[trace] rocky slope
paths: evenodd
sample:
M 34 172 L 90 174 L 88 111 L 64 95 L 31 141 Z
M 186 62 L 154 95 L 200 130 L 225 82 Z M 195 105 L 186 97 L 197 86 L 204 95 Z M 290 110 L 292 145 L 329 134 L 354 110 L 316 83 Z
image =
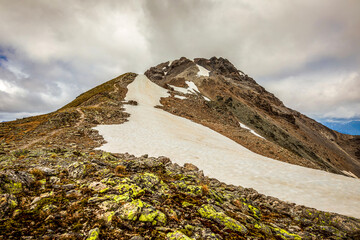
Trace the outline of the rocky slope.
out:
M 0 239 L 144 239 L 305 239 L 358 239 L 360 235 L 360 220 L 287 203 L 258 193 L 254 190 L 225 184 L 207 177 L 192 164 L 187 164 L 182 167 L 172 163 L 167 157 L 151 158 L 144 156 L 139 158 L 126 154 L 115 155 L 99 151 L 80 151 L 64 148 L 45 148 L 7 152 L 4 148 L 0 160 Z
M 253 151 L 272 158 L 287 162 L 340 174 L 344 174 L 345 171 L 360 177 L 360 160 L 359 156 L 360 148 L 360 136 L 352 136 L 339 133 L 330 129 L 300 113 L 286 107 L 280 100 L 260 86 L 254 80 L 237 69 L 226 59 L 214 57 L 208 60 L 200 58 L 192 60 L 184 58 L 170 62 L 162 63 L 146 71 L 145 75 L 154 82 L 171 90 L 174 95 L 186 96 L 186 99 L 170 98 L 162 100 L 164 110 L 202 124 L 230 138 Z M 200 91 L 195 94 L 179 92 L 179 87 L 188 87 L 187 82 L 194 82 Z M 263 140 L 247 133 L 240 127 L 239 122 L 248 125 L 267 140 Z M 198 76 L 199 66 L 208 71 L 209 76 Z M 203 96 L 212 100 L 207 102 Z
M 136 102 L 124 101 L 127 91 L 127 85 L 135 79 L 136 73 L 127 73 L 86 92 L 64 107 L 52 113 L 0 124 L 0 239 L 201 239 L 358 239 L 360 232 L 360 220 L 336 214 L 323 212 L 289 203 L 259 194 L 254 190 L 225 184 L 205 176 L 193 165 L 178 166 L 165 157 L 158 158 L 136 157 L 127 154 L 116 155 L 92 150 L 104 144 L 104 139 L 92 128 L 99 124 L 120 124 L 125 122 L 129 116 L 122 108 L 128 103 L 136 106 Z M 151 80 L 169 89 L 172 96 L 161 100 L 164 110 L 207 126 L 257 153 L 282 161 L 341 174 L 345 170 L 358 175 L 359 138 L 338 133 L 330 130 L 301 114 L 287 108 L 275 97 L 224 59 L 197 59 L 193 61 L 184 58 L 171 62 L 167 62 L 150 69 L 146 74 Z M 187 80 L 198 86 L 199 92 L 182 93 L 178 87 L 188 87 Z M 198 68 L 195 63 L 209 70 L 209 77 L 197 76 Z M 266 139 L 260 138 L 240 126 L 239 122 L 247 125 Z

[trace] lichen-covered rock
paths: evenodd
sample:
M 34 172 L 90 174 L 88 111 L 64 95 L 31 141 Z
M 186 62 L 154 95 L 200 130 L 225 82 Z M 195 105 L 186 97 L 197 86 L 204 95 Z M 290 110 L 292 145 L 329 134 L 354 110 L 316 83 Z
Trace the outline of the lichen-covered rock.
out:
M 126 195 L 132 198 L 134 198 L 144 194 L 145 192 L 146 191 L 139 186 L 131 182 L 130 179 L 126 178 L 118 184 L 115 188 L 118 189 L 119 193 L 123 195 Z
M 6 193 L 15 194 L 22 192 L 24 187 L 30 187 L 33 182 L 35 181 L 34 177 L 30 174 L 26 172 L 20 171 L 7 170 L 5 171 L 0 171 L 0 193 L 2 192 Z
M 166 157 L 152 158 L 144 156 L 137 158 L 128 154 L 107 154 L 100 151 L 85 152 L 63 149 L 45 149 L 18 152 L 22 157 L 11 158 L 6 152 L 2 158 L 12 159 L 0 162 L 0 239 L 27 238 L 31 236 L 35 239 L 98 239 L 112 239 L 118 236 L 123 236 L 127 239 L 140 235 L 143 239 L 202 239 L 206 240 L 239 239 L 330 239 L 359 239 L 360 231 L 360 220 L 332 213 L 328 213 L 285 202 L 258 193 L 254 190 L 225 184 L 217 180 L 204 177 L 201 171 L 190 165 L 184 168 L 172 163 Z M 50 174 L 38 168 L 43 166 L 57 171 Z
M 209 219 L 210 219 L 222 225 L 227 228 L 240 233 L 245 234 L 248 232 L 246 227 L 239 222 L 232 218 L 226 215 L 225 213 L 216 211 L 213 206 L 209 205 L 210 204 L 206 204 L 201 206 L 202 207 L 198 209 L 199 214 L 203 217 Z
M 89 188 L 97 192 L 106 192 L 104 191 L 109 188 L 108 187 L 107 185 L 100 182 L 93 182 L 89 184 Z
M 166 235 L 166 239 L 169 240 L 193 240 L 193 238 L 190 238 L 181 232 L 180 231 L 177 231 L 169 233 Z
M 59 172 L 55 169 L 54 169 L 47 167 L 42 166 L 34 168 L 35 171 L 35 169 L 41 171 L 44 175 L 49 176 L 57 175 L 58 173 Z
M 18 202 L 15 196 L 11 194 L 0 194 L 0 217 L 3 217 L 5 213 L 12 209 L 14 209 L 18 206 Z
M 79 179 L 80 179 L 84 177 L 86 173 L 86 167 L 84 163 L 80 162 L 76 162 L 72 164 L 68 167 L 69 176 L 72 178 Z
M 296 240 L 300 240 L 302 239 L 299 235 L 290 233 L 287 231 L 283 229 L 279 228 L 271 228 L 274 233 L 274 236 L 281 238 L 279 239 L 287 240 L 292 239 Z
M 160 182 L 159 177 L 158 177 L 154 174 L 147 172 L 143 174 L 139 174 L 135 176 L 134 181 L 141 187 L 149 191 L 155 190 L 155 186 Z
M 189 184 L 184 180 L 180 180 L 173 183 L 173 185 L 177 187 L 178 190 L 184 193 L 188 194 L 192 196 L 201 196 L 203 195 L 203 191 L 202 186 L 197 185 L 193 185 Z
M 154 225 L 166 225 L 166 218 L 165 214 L 160 211 L 155 209 L 151 207 L 147 207 L 143 209 L 140 216 L 138 220 L 142 222 L 151 222 L 153 226 Z
M 99 239 L 99 235 L 100 231 L 99 228 L 96 228 L 89 231 L 89 233 L 88 238 L 85 240 L 97 240 Z
M 125 220 L 136 221 L 138 218 L 140 214 L 143 207 L 144 207 L 144 203 L 139 199 L 135 200 L 131 201 L 133 202 L 125 203 L 117 212 L 117 216 L 118 214 L 120 218 Z

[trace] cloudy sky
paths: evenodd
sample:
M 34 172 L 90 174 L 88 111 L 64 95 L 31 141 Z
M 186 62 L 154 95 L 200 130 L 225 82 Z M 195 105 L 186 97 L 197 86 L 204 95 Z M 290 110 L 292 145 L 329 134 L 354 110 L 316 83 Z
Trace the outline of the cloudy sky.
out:
M 220 56 L 228 59 L 238 68 L 254 78 L 257 82 L 276 95 L 288 106 L 317 119 L 329 118 L 356 119 L 360 117 L 360 0 L 292 0 L 175 0 L 88 1 L 40 0 L 17 1 L 11 0 L 0 0 L 0 121 L 15 119 L 25 116 L 56 110 L 86 90 L 125 72 L 133 72 L 142 73 L 151 66 L 183 56 L 190 58 Z

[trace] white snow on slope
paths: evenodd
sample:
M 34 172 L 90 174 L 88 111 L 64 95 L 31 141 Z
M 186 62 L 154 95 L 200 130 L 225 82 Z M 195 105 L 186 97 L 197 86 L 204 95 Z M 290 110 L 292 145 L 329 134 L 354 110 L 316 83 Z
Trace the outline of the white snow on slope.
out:
M 169 86 L 173 88 L 176 91 L 186 94 L 193 93 L 193 94 L 200 93 L 199 89 L 197 87 L 193 82 L 189 81 L 185 81 L 185 82 L 188 86 L 188 88 L 179 87 L 172 85 L 169 84 Z M 201 96 L 207 101 L 211 101 L 210 99 L 205 96 Z
M 273 196 L 288 201 L 327 211 L 335 212 L 360 218 L 360 180 L 289 164 L 261 156 L 252 152 L 226 137 L 208 128 L 181 117 L 176 116 L 152 106 L 159 105 L 159 98 L 168 96 L 167 90 L 153 83 L 143 75 L 139 75 L 128 87 L 127 100 L 134 100 L 138 102 L 138 106 L 126 105 L 126 112 L 130 113 L 129 121 L 119 125 L 100 125 L 95 127 L 108 143 L 99 148 L 108 152 L 120 153 L 128 152 L 137 156 L 145 154 L 152 156 L 168 156 L 172 161 L 181 165 L 187 162 L 193 163 L 204 171 L 206 175 L 227 183 L 247 187 L 251 187 L 264 194 Z
M 174 97 L 182 100 L 186 99 L 186 97 L 184 96 L 174 95 Z
M 200 93 L 199 89 L 197 87 L 193 82 L 189 81 L 185 81 L 185 82 L 188 86 L 188 91 L 192 92 L 193 93 Z
M 198 77 L 203 76 L 209 77 L 209 72 L 211 71 L 209 71 L 203 67 L 199 65 L 196 64 L 197 68 L 198 66 L 199 72 L 197 74 Z
M 248 130 L 253 134 L 256 136 L 260 137 L 261 138 L 265 139 L 265 138 L 258 134 L 253 130 L 244 124 L 243 124 L 239 122 L 241 128 L 244 128 Z

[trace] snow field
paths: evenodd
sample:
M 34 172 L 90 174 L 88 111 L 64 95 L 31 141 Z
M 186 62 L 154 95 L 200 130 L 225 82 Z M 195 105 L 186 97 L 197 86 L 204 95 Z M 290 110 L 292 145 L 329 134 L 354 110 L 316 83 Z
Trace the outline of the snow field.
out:
M 245 187 L 251 187 L 264 194 L 273 196 L 283 200 L 293 202 L 326 211 L 334 212 L 360 218 L 360 180 L 289 164 L 271 159 L 257 154 L 245 148 L 228 138 L 208 128 L 184 118 L 178 117 L 153 106 L 159 105 L 159 98 L 169 96 L 166 90 L 153 83 L 143 75 L 138 75 L 134 82 L 129 85 L 126 100 L 134 100 L 138 102 L 137 106 L 128 105 L 125 110 L 130 114 L 129 121 L 119 125 L 100 125 L 95 127 L 107 142 L 100 149 L 116 153 L 129 153 L 138 156 L 145 154 L 152 156 L 166 156 L 180 165 L 189 162 L 199 167 L 207 175 L 229 184 L 239 185 Z

